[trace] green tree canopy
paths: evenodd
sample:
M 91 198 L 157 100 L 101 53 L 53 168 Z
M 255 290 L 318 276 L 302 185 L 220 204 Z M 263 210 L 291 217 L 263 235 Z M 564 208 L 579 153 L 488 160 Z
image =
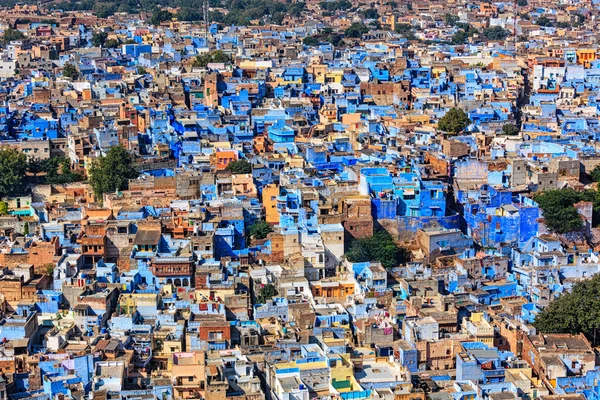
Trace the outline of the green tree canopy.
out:
M 28 164 L 26 155 L 14 149 L 0 149 L 0 197 L 13 195 L 21 192 L 24 188 L 24 180 Z
M 502 131 L 504 135 L 515 136 L 513 135 L 518 135 L 519 131 L 519 128 L 513 124 L 509 124 L 504 124 L 502 128 Z
M 592 181 L 596 182 L 600 182 L 600 165 L 598 165 L 594 167 L 594 168 L 589 174 Z
M 24 34 L 20 31 L 9 27 L 4 31 L 3 37 L 3 41 L 5 45 L 12 41 L 21 40 L 25 38 Z
M 97 32 L 92 35 L 92 45 L 97 47 L 99 46 L 103 46 L 106 42 L 108 35 L 106 32 Z
M 325 28 L 318 34 L 311 36 L 306 37 L 303 41 L 303 44 L 309 46 L 315 46 L 322 42 L 330 43 L 334 46 L 338 46 L 342 41 L 342 37 L 340 34 L 334 33 L 331 28 Z
M 370 9 L 366 9 L 363 13 L 364 18 L 367 19 L 378 19 L 379 17 L 379 15 L 377 10 L 373 8 L 368 8 Z
M 404 262 L 408 259 L 408 254 L 405 249 L 398 247 L 389 233 L 383 230 L 375 231 L 373 236 L 354 240 L 351 244 L 349 250 L 345 255 L 348 260 L 352 262 L 365 262 L 378 261 L 386 268 L 390 268 L 395 267 Z
M 105 157 L 101 157 L 94 160 L 90 169 L 90 183 L 97 198 L 101 198 L 104 193 L 114 192 L 114 191 L 127 189 L 129 180 L 137 178 L 139 174 L 135 166 L 133 157 L 128 153 L 126 149 L 119 145 L 110 148 Z
M 70 160 L 65 157 L 52 157 L 50 158 L 41 160 L 39 159 L 30 159 L 27 168 L 28 172 L 34 175 L 38 175 L 40 173 L 44 173 L 44 182 L 47 184 L 62 184 L 75 182 L 83 179 L 82 175 L 79 173 L 71 171 L 70 166 Z
M 258 296 L 257 297 L 257 304 L 264 304 L 269 300 L 276 296 L 277 296 L 278 292 L 276 288 L 273 284 L 268 284 L 261 288 Z
M 84 178 L 80 173 L 71 171 L 70 166 L 70 160 L 65 157 L 53 157 L 44 161 L 44 170 L 46 173 L 46 183 L 51 184 L 65 184 L 80 181 Z
M 8 213 L 8 204 L 4 201 L 0 201 L 0 215 L 7 215 Z
M 213 63 L 219 63 L 230 64 L 232 60 L 230 56 L 226 53 L 221 50 L 217 50 L 210 52 L 206 53 L 196 56 L 192 64 L 193 67 L 205 68 L 208 64 Z
M 361 38 L 363 34 L 367 33 L 369 32 L 369 28 L 364 24 L 359 22 L 355 22 L 343 32 L 345 35 L 352 38 Z
M 115 14 L 118 8 L 117 4 L 112 2 L 96 2 L 93 6 L 93 11 L 97 17 L 102 18 L 107 18 Z
M 478 30 L 471 26 L 470 24 L 461 22 L 456 22 L 455 25 L 459 30 L 455 32 L 451 39 L 451 43 L 458 45 L 467 43 L 468 39 L 474 35 L 478 33 Z
M 233 174 L 248 174 L 252 172 L 252 167 L 251 163 L 244 159 L 240 159 L 240 160 L 231 161 L 224 170 L 231 172 Z
M 201 21 L 203 18 L 202 10 L 200 9 L 194 9 L 190 7 L 181 7 L 179 11 L 176 15 L 179 20 L 182 21 Z
M 162 22 L 169 21 L 173 18 L 173 14 L 166 10 L 156 10 L 153 14 L 150 21 L 153 25 L 160 25 Z
M 332 12 L 339 11 L 343 11 L 352 8 L 352 3 L 348 0 L 338 0 L 336 1 L 323 1 L 319 3 L 319 6 L 324 10 Z
M 454 26 L 458 21 L 459 23 L 460 18 L 456 15 L 449 14 L 445 14 L 445 17 L 444 15 L 446 25 L 450 26 Z
M 438 122 L 438 129 L 439 129 L 450 134 L 457 134 L 464 130 L 471 122 L 466 113 L 462 109 L 458 108 L 451 108 Z
M 413 26 L 409 24 L 403 23 L 395 25 L 395 32 L 399 34 L 403 37 L 410 40 L 414 40 L 415 39 L 415 35 Z
M 493 27 L 486 28 L 482 31 L 482 35 L 487 39 L 491 41 L 501 41 L 505 39 L 510 35 L 509 31 L 499 26 L 495 26 Z
M 535 196 L 534 199 L 538 204 L 542 210 L 546 225 L 553 231 L 561 234 L 578 230 L 582 228 L 582 220 L 580 215 L 574 205 L 581 201 L 592 201 L 597 212 L 600 204 L 597 191 L 576 192 L 571 189 L 557 190 L 546 191 Z
M 569 333 L 574 334 L 583 333 L 592 341 L 592 345 L 596 346 L 598 338 L 596 333 L 600 327 L 600 280 L 600 274 L 596 274 L 590 278 L 576 283 L 570 293 L 565 293 L 553 301 L 539 313 L 535 320 L 534 325 L 539 332 L 544 333 Z
M 459 31 L 455 32 L 451 39 L 452 44 L 464 44 L 468 41 L 469 36 L 467 32 L 463 30 L 457 30 Z
M 265 221 L 261 221 L 255 223 L 249 227 L 249 233 L 250 237 L 253 237 L 259 240 L 265 239 L 269 233 L 273 231 L 272 227 Z
M 541 15 L 535 22 L 536 24 L 543 27 L 549 27 L 553 26 L 552 21 L 545 15 Z
M 119 47 L 120 42 L 116 39 L 110 39 L 105 42 L 105 47 L 108 48 L 115 48 Z
M 77 68 L 77 67 L 70 63 L 66 63 L 63 68 L 63 69 L 62 73 L 64 77 L 69 78 L 73 80 L 77 80 L 78 79 L 80 74 L 78 69 Z
M 319 41 L 317 37 L 313 36 L 309 36 L 303 39 L 303 44 L 307 46 L 314 46 L 318 45 L 320 41 Z

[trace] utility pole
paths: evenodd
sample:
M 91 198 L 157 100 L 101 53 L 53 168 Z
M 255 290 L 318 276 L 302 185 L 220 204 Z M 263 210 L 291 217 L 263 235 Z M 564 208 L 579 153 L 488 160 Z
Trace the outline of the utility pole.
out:
M 208 34 L 209 13 L 209 0 L 204 0 L 203 9 L 203 15 L 205 31 L 205 38 L 207 46 L 210 49 Z
M 518 12 L 517 8 L 518 4 L 517 5 L 518 0 L 514 0 L 513 11 L 513 43 L 515 54 L 516 57 L 517 49 L 517 44 L 516 46 L 517 40 L 517 24 Z

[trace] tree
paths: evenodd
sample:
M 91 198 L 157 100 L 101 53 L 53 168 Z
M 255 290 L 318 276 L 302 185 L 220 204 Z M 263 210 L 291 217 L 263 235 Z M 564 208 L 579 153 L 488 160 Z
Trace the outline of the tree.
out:
M 226 53 L 220 50 L 215 50 L 217 51 L 212 52 L 212 62 L 217 63 L 224 63 L 226 64 L 231 62 L 231 57 Z
M 450 14 L 445 14 L 445 21 L 446 25 L 450 26 L 454 26 L 460 19 L 458 16 Z
M 580 215 L 574 205 L 580 201 L 584 200 L 584 196 L 584 194 L 578 193 L 571 189 L 565 189 L 563 190 L 549 190 L 535 196 L 534 199 L 542 210 L 546 225 L 553 231 L 561 234 L 578 230 L 582 228 L 582 220 Z M 585 196 L 590 196 L 589 192 Z
M 316 46 L 319 44 L 319 40 L 314 36 L 309 36 L 303 39 L 303 44 L 307 46 Z
M 240 160 L 231 161 L 224 170 L 231 172 L 233 174 L 248 174 L 252 172 L 252 168 L 251 163 L 244 159 L 240 159 Z
M 352 262 L 365 262 L 378 261 L 386 268 L 393 268 L 404 262 L 408 259 L 408 255 L 405 249 L 398 247 L 389 233 L 383 230 L 375 231 L 374 236 L 354 240 L 351 244 L 349 250 L 345 255 L 348 260 Z
M 330 43 L 334 46 L 338 46 L 342 41 L 342 37 L 340 34 L 334 33 L 331 28 L 323 28 L 319 34 L 307 37 L 305 40 L 304 44 L 308 46 L 317 45 L 322 42 Z
M 146 69 L 142 66 L 138 66 L 137 69 L 137 74 L 142 75 L 146 74 L 147 73 Z
M 261 221 L 253 224 L 249 229 L 249 236 L 259 240 L 265 239 L 269 233 L 273 231 L 272 227 L 265 221 Z
M 377 20 L 371 20 L 373 21 L 369 22 L 369 25 L 368 25 L 371 30 L 378 30 L 382 29 L 382 27 L 381 23 Z
M 452 108 L 439 120 L 438 125 L 438 129 L 439 129 L 450 134 L 457 134 L 464 130 L 471 122 L 466 113 L 462 109 L 458 108 Z
M 21 192 L 24 188 L 24 179 L 27 168 L 27 157 L 23 154 L 14 149 L 2 149 L 0 152 L 0 197 L 9 196 Z
M 75 182 L 83 179 L 82 175 L 79 173 L 71 171 L 70 166 L 70 160 L 65 157 L 52 157 L 44 160 L 36 159 L 32 159 L 28 161 L 27 171 L 32 174 L 37 176 L 40 173 L 44 173 L 45 183 L 48 184 L 62 184 Z
M 93 5 L 93 11 L 96 16 L 100 18 L 107 18 L 113 15 L 117 11 L 117 7 L 115 3 L 102 2 L 98 2 Z
M 551 27 L 552 25 L 552 21 L 551 21 L 544 15 L 543 15 L 538 18 L 537 19 L 535 23 L 540 26 L 545 27 Z
M 596 182 L 600 182 L 600 165 L 598 165 L 594 167 L 594 168 L 590 173 L 590 177 L 592 181 Z
M 4 44 L 8 44 L 12 41 L 21 40 L 25 38 L 24 34 L 20 31 L 9 27 L 4 31 L 3 40 Z
M 0 215 L 7 215 L 8 213 L 8 204 L 4 201 L 0 201 Z
M 222 22 L 224 21 L 225 13 L 224 15 L 221 11 L 215 10 L 209 12 L 209 20 L 211 21 L 218 22 Z
M 415 38 L 414 30 L 412 25 L 403 23 L 401 24 L 397 24 L 395 27 L 395 32 L 399 34 L 403 37 L 410 40 L 414 40 Z
M 90 168 L 90 183 L 97 198 L 99 198 L 105 193 L 127 189 L 129 180 L 137 178 L 139 174 L 134 164 L 133 157 L 129 154 L 125 148 L 119 145 L 111 147 L 108 151 L 105 157 L 101 157 L 94 160 Z
M 513 124 L 506 124 L 502 126 L 502 131 L 504 135 L 513 136 L 518 135 L 519 131 L 519 128 Z
M 471 26 L 470 24 L 461 22 L 456 22 L 455 25 L 459 30 L 455 32 L 451 39 L 451 43 L 458 45 L 467 43 L 468 39 L 478 33 L 478 30 Z
M 27 168 L 27 172 L 32 173 L 30 174 L 36 175 L 39 173 L 44 171 L 43 166 L 44 168 L 44 161 L 39 159 L 40 158 L 32 158 L 28 160 Z
M 163 22 L 171 20 L 173 18 L 173 14 L 166 10 L 158 10 L 153 13 L 153 14 L 150 21 L 153 25 L 159 25 Z
M 203 14 L 202 16 L 201 10 L 197 10 L 190 7 L 182 7 L 176 15 L 178 20 L 183 21 L 199 21 L 203 19 Z
M 220 63 L 229 64 L 231 63 L 231 59 L 229 55 L 221 50 L 217 50 L 210 52 L 206 53 L 196 56 L 191 66 L 197 68 L 197 67 L 204 68 L 211 63 Z
M 344 34 L 349 37 L 356 38 L 361 38 L 363 34 L 368 33 L 369 31 L 368 27 L 362 23 L 358 22 L 357 22 L 352 23 L 344 32 Z
M 486 38 L 491 41 L 501 41 L 505 39 L 509 36 L 510 32 L 507 30 L 499 26 L 496 26 L 492 27 L 486 28 L 482 31 L 482 35 Z
M 66 63 L 63 68 L 63 73 L 62 73 L 64 77 L 69 78 L 73 80 L 77 80 L 79 77 L 79 70 L 74 65 L 70 63 Z
M 257 304 L 263 304 L 274 297 L 277 296 L 278 292 L 276 288 L 273 284 L 268 284 L 261 288 L 261 289 L 257 298 Z
M 370 8 L 366 10 L 365 10 L 363 14 L 364 18 L 367 19 L 378 19 L 379 17 L 378 11 L 376 9 Z
M 97 32 L 92 35 L 92 45 L 96 47 L 103 46 L 106 42 L 108 35 L 106 32 Z
M 517 6 L 522 7 L 523 7 L 527 6 L 528 2 L 527 0 L 517 0 Z
M 46 175 L 46 184 L 65 184 L 80 181 L 84 179 L 80 173 L 71 171 L 70 166 L 70 160 L 65 157 L 54 157 L 47 160 L 48 165 L 45 167 Z
M 120 42 L 116 39 L 110 39 L 105 42 L 105 47 L 108 48 L 115 48 L 119 47 Z
M 352 8 L 352 4 L 350 1 L 346 0 L 339 0 L 335 1 L 323 1 L 319 3 L 319 6 L 323 9 L 329 11 L 344 11 L 349 9 Z
M 598 296 L 600 289 L 600 274 L 595 274 L 589 279 L 577 282 L 569 293 L 565 293 L 553 301 L 539 313 L 533 324 L 540 333 L 566 333 L 577 334 L 582 333 L 588 337 L 592 343 L 592 346 L 596 346 L 598 339 L 597 331 L 600 329 L 600 296 Z
M 29 223 L 27 222 L 25 222 L 24 226 L 23 233 L 25 236 L 29 235 L 30 231 L 29 228 Z
M 455 32 L 451 39 L 452 44 L 460 45 L 461 44 L 465 44 L 467 41 L 469 37 L 467 33 L 463 30 L 458 30 L 460 31 Z

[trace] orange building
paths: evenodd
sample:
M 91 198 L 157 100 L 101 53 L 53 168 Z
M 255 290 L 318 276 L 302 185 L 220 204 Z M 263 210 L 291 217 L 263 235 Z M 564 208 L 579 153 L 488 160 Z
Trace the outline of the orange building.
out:
M 233 161 L 237 161 L 239 159 L 237 151 L 231 150 L 222 150 L 220 151 L 216 151 L 215 156 L 216 162 L 215 162 L 217 170 L 225 170 L 228 164 Z
M 280 216 L 276 206 L 277 204 L 277 197 L 279 194 L 279 189 L 278 185 L 274 184 L 269 184 L 263 187 L 262 196 L 262 200 L 265 211 L 266 218 L 266 222 L 272 225 L 278 224 L 280 220 Z
M 355 283 L 352 281 L 319 281 L 311 284 L 311 289 L 313 296 L 317 297 L 334 298 L 342 298 L 355 293 Z
M 596 54 L 596 50 L 592 48 L 588 48 L 584 49 L 577 49 L 576 51 L 577 61 L 578 65 L 582 65 L 586 68 L 589 68 L 592 62 L 596 60 L 597 58 Z

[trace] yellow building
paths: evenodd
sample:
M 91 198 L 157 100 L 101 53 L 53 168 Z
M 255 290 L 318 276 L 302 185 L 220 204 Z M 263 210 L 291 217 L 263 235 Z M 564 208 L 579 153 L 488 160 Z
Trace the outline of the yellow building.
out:
M 480 313 L 474 313 L 467 319 L 466 317 L 463 321 L 462 328 L 463 331 L 472 335 L 476 337 L 477 341 L 482 342 L 489 346 L 493 346 L 494 338 L 494 329 L 486 319 L 483 313 L 479 312 Z

